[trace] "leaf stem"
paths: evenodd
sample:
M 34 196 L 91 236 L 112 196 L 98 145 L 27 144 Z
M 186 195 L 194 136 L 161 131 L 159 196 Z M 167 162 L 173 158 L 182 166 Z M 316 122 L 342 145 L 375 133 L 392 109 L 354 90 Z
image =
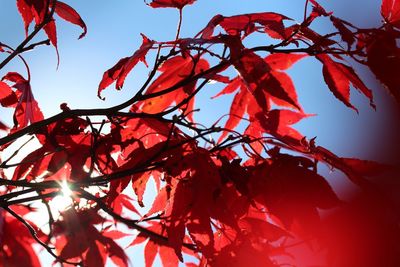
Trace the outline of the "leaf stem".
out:
M 182 9 L 183 11 L 182 7 L 180 10 L 179 8 L 179 20 L 177 28 L 177 32 L 176 35 L 175 40 L 178 40 L 179 38 L 181 28 L 182 24 L 183 14 Z

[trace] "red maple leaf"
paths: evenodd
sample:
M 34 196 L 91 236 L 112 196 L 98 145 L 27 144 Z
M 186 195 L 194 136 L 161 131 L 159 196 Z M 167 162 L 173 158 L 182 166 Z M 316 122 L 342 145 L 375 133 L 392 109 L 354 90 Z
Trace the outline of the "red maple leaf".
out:
M 76 25 L 80 26 L 83 30 L 82 34 L 79 37 L 79 39 L 83 38 L 86 34 L 87 30 L 86 24 L 85 23 L 75 9 L 74 9 L 70 6 L 60 1 L 56 1 L 55 10 L 55 12 L 58 16 L 66 21 Z
M 53 2 L 48 2 L 44 0 L 17 0 L 17 6 L 20 13 L 24 22 L 26 37 L 28 33 L 29 26 L 34 18 L 36 26 L 37 26 L 44 22 L 46 16 L 49 16 L 51 9 L 53 5 Z M 63 19 L 71 23 L 79 26 L 83 29 L 83 33 L 79 37 L 79 39 L 85 36 L 87 30 L 84 22 L 78 13 L 70 6 L 60 1 L 56 1 L 56 5 L 54 8 L 55 13 Z M 55 47 L 57 56 L 59 62 L 59 56 L 57 42 L 57 35 L 56 26 L 54 18 L 50 18 L 44 26 L 43 28 L 51 43 Z
M 212 36 L 216 27 L 220 26 L 224 29 L 227 34 L 231 35 L 240 36 L 242 32 L 244 37 L 258 30 L 257 29 L 256 25 L 262 25 L 265 30 L 271 30 L 280 34 L 284 34 L 284 28 L 283 20 L 292 20 L 284 15 L 272 12 L 265 12 L 263 13 L 253 13 L 233 16 L 227 17 L 221 15 L 217 15 L 213 17 L 207 25 L 198 35 L 201 34 L 201 38 L 208 39 Z
M 15 83 L 11 86 L 16 89 L 17 89 L 16 94 L 18 98 L 18 103 L 16 104 L 14 116 L 14 128 L 22 128 L 26 126 L 30 123 L 33 123 L 42 120 L 44 118 L 36 100 L 34 99 L 33 95 L 29 81 L 24 78 L 19 74 L 15 72 L 9 72 L 1 79 Z
M 123 58 L 117 62 L 117 64 L 103 74 L 103 78 L 100 82 L 98 89 L 98 95 L 101 99 L 101 92 L 115 81 L 116 81 L 116 89 L 121 89 L 127 76 L 136 65 L 140 61 L 147 65 L 145 57 L 148 52 L 153 46 L 153 41 L 149 39 L 144 35 L 142 34 L 143 41 L 141 46 L 132 56 Z
M 370 100 L 370 105 L 374 107 L 372 91 L 366 87 L 364 83 L 360 79 L 352 68 L 344 64 L 337 62 L 333 61 L 328 55 L 318 55 L 317 58 L 319 60 L 323 63 L 323 73 L 325 81 L 332 93 L 347 106 L 357 111 L 357 110 L 350 102 L 350 83 Z
M 203 59 L 186 55 L 186 57 L 178 56 L 168 59 L 158 70 L 163 73 L 147 88 L 146 94 L 149 95 L 159 93 L 168 90 L 170 91 L 148 99 L 143 102 L 141 109 L 143 112 L 150 113 L 157 113 L 163 111 L 174 103 L 179 103 L 185 100 L 186 98 L 191 97 L 191 98 L 186 105 L 185 109 L 190 113 L 194 108 L 194 98 L 192 95 L 196 88 L 197 79 L 193 81 L 177 86 L 183 81 L 208 69 L 209 65 L 207 61 Z M 188 117 L 192 119 L 193 115 L 192 113 Z
M 384 0 L 382 1 L 381 10 L 381 14 L 385 21 L 386 22 L 393 26 L 397 28 L 400 28 L 400 1 L 396 0 Z
M 159 235 L 159 237 L 149 238 L 151 237 L 142 233 L 139 233 L 129 246 L 133 246 L 144 242 L 148 240 L 145 246 L 144 251 L 145 266 L 149 267 L 153 266 L 154 261 L 157 254 L 159 254 L 163 266 L 176 267 L 179 265 L 179 259 L 175 254 L 173 249 L 168 245 L 166 238 L 161 238 L 165 236 L 166 230 L 165 225 L 158 223 L 150 222 L 150 226 L 146 228 L 148 230 L 154 233 Z
M 197 0 L 152 0 L 150 4 L 147 4 L 150 6 L 154 8 L 174 8 L 183 9 L 186 5 L 190 5 L 194 3 Z
M 59 253 L 60 258 L 67 260 L 74 260 L 82 258 L 85 266 L 104 266 L 107 256 L 118 266 L 128 266 L 128 260 L 123 249 L 111 238 L 107 236 L 109 233 L 104 234 L 95 227 L 95 225 L 104 222 L 104 219 L 97 214 L 94 210 L 85 210 L 77 211 L 72 208 L 62 212 L 62 218 L 56 222 L 55 222 L 53 231 L 57 238 L 55 245 Z

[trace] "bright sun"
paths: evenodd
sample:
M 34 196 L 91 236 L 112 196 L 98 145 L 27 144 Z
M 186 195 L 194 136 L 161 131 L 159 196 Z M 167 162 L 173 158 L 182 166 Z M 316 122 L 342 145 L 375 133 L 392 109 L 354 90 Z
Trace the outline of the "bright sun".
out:
M 64 180 L 61 184 L 61 192 L 63 193 L 55 197 L 50 201 L 50 205 L 52 213 L 55 215 L 59 215 L 59 213 L 63 211 L 69 207 L 73 204 L 73 200 L 72 199 L 73 193 L 69 187 L 67 182 Z

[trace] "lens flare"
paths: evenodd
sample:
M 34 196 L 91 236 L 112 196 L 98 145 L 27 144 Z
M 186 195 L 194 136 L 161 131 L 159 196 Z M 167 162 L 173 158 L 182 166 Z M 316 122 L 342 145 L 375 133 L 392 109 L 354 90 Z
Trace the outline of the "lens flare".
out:
M 73 193 L 68 185 L 68 184 L 65 180 L 60 184 L 61 186 L 61 194 L 55 197 L 51 200 L 51 205 L 52 211 L 57 213 L 61 212 L 65 210 L 73 204 Z

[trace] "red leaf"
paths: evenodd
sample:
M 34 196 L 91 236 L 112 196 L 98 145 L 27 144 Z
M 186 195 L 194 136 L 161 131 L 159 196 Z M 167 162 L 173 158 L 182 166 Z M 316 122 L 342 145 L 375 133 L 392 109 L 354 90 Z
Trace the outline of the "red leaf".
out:
M 43 115 L 36 101 L 33 96 L 29 82 L 23 78 L 20 74 L 13 72 L 9 72 L 1 79 L 14 82 L 14 85 L 12 86 L 18 90 L 18 103 L 15 108 L 14 119 L 15 128 L 22 128 L 26 126 L 30 123 L 33 123 L 44 119 Z
M 214 238 L 210 223 L 210 216 L 207 212 L 207 209 L 203 209 L 199 210 L 201 212 L 195 212 L 191 215 L 189 220 L 186 225 L 190 236 L 201 252 L 205 257 L 210 258 L 213 256 L 214 250 Z
M 147 240 L 149 238 L 146 236 L 144 236 L 140 234 L 139 233 L 136 237 L 128 246 L 129 247 L 139 244 L 140 244 Z
M 297 54 L 289 53 L 291 54 L 285 53 L 275 53 L 270 55 L 265 58 L 266 63 L 273 69 L 276 70 L 286 70 L 290 68 L 293 64 L 307 56 L 309 55 L 305 54 Z
M 153 1 L 149 4 L 148 5 L 154 8 L 169 8 L 167 7 L 182 9 L 184 6 L 193 4 L 196 0 L 151 0 Z
M 120 75 L 121 72 L 125 65 L 130 59 L 130 57 L 127 57 L 120 59 L 112 68 L 106 71 L 103 75 L 103 77 L 99 85 L 98 94 L 98 95 L 101 99 L 101 91 L 103 90 L 117 80 Z
M 144 217 L 147 217 L 153 214 L 164 210 L 166 206 L 167 202 L 168 195 L 166 187 L 163 187 L 159 192 L 154 200 L 151 208 Z
M 289 126 L 294 124 L 307 117 L 312 116 L 308 114 L 300 113 L 289 110 L 272 110 L 268 112 L 266 117 L 261 113 L 255 114 L 258 121 L 262 127 L 267 133 L 276 134 L 281 137 L 287 137 L 292 138 L 296 140 L 300 140 L 304 137 L 296 130 Z
M 396 0 L 382 0 L 381 10 L 381 14 L 387 23 L 389 23 L 395 27 L 400 28 L 400 1 Z
M 244 134 L 252 138 L 252 139 L 256 139 L 261 140 L 261 139 L 265 133 L 265 132 L 261 127 L 260 128 L 258 123 L 257 123 L 251 122 L 253 123 L 250 123 L 246 129 L 245 128 Z M 264 148 L 262 141 L 256 141 L 258 142 L 253 142 L 248 145 L 252 147 L 251 148 L 259 154 L 261 154 Z
M 211 98 L 216 98 L 222 95 L 226 94 L 230 94 L 237 90 L 241 84 L 242 82 L 240 76 L 238 76 L 232 80 L 227 86 L 216 95 Z
M 128 267 L 128 260 L 127 256 L 122 248 L 110 238 L 106 238 L 105 240 L 101 240 L 102 244 L 102 246 L 108 249 L 109 250 L 105 252 L 107 253 L 108 251 L 108 255 L 113 263 L 117 266 L 122 267 Z
M 34 16 L 36 25 L 40 24 L 44 20 L 46 12 L 47 14 L 48 12 L 48 10 L 46 10 L 47 3 L 46 0 L 26 0 L 27 3 L 31 5 L 31 9 Z
M 69 209 L 62 212 L 62 216 L 54 225 L 54 234 L 57 239 L 55 243 L 57 249 L 61 250 L 60 257 L 66 259 L 83 258 L 84 262 L 90 266 L 104 266 L 107 255 L 118 266 L 127 266 L 127 258 L 123 249 L 116 244 L 112 239 L 99 232 L 94 225 L 104 222 L 104 219 L 97 214 L 95 210 L 83 210 L 77 211 L 74 209 Z M 84 240 L 81 236 L 85 236 Z
M 271 74 L 281 85 L 283 90 L 287 93 L 288 97 L 293 100 L 293 101 L 296 105 L 291 104 L 286 101 L 284 101 L 279 98 L 272 96 L 270 96 L 271 100 L 276 104 L 280 106 L 298 109 L 299 111 L 303 111 L 302 110 L 300 103 L 298 102 L 298 98 L 295 87 L 292 80 L 290 76 L 284 72 L 276 71 L 272 71 Z
M 311 21 L 312 20 L 316 17 L 321 16 L 327 16 L 331 15 L 332 12 L 328 13 L 319 3 L 314 0 L 310 0 L 310 1 L 313 5 L 313 10 L 310 16 Z
M 186 226 L 190 236 L 203 255 L 208 258 L 212 257 L 214 240 L 211 226 L 210 215 L 221 216 L 224 215 L 212 212 L 215 201 L 215 194 L 218 190 L 220 185 L 220 179 L 218 170 L 207 152 L 197 147 L 195 153 L 190 153 L 182 159 L 176 167 L 179 171 L 178 174 L 181 178 L 173 180 L 171 185 L 172 189 L 170 194 L 169 205 L 166 206 L 165 216 L 170 219 L 167 223 L 168 242 L 175 251 L 176 255 L 182 260 L 182 255 L 181 253 Z
M 43 28 L 51 43 L 55 48 L 57 57 L 57 67 L 58 67 L 60 59 L 58 50 L 57 41 L 57 36 L 56 25 L 54 20 L 52 20 L 46 24 Z
M 56 5 L 55 10 L 56 14 L 62 18 L 63 19 L 71 23 L 79 26 L 83 29 L 83 33 L 80 35 L 78 39 L 80 39 L 86 35 L 87 29 L 85 23 L 77 12 L 70 6 L 62 2 L 58 1 L 56 1 Z
M 60 257 L 67 259 L 74 258 L 79 256 L 87 250 L 88 246 L 87 241 L 85 240 L 81 242 L 79 242 L 79 237 L 77 236 L 71 236 L 67 241 L 66 240 L 64 245 L 63 243 L 59 241 L 57 245 L 59 245 L 56 247 L 62 247 L 61 251 L 59 253 Z
M 393 97 L 394 97 L 398 104 L 400 103 L 400 76 L 397 71 L 400 67 L 400 50 L 397 46 L 397 41 L 396 37 L 387 32 L 380 32 L 380 33 L 372 37 L 368 44 L 367 49 L 367 63 L 372 72 L 373 72 L 379 81 L 384 84 Z
M 249 98 L 250 98 L 254 97 L 247 92 L 246 88 L 244 88 L 239 91 L 235 96 L 232 102 L 230 110 L 229 117 L 224 127 L 225 128 L 233 130 L 240 122 L 242 119 L 247 109 Z M 220 142 L 225 138 L 228 133 L 227 131 L 224 131 L 218 140 L 218 142 Z
M 217 15 L 215 15 L 208 23 L 205 28 L 200 31 L 196 36 L 199 36 L 201 33 L 201 38 L 204 39 L 208 39 L 213 35 L 214 31 L 215 28 L 223 21 L 225 17 L 219 14 Z
M 182 261 L 182 249 L 183 239 L 185 235 L 185 223 L 187 219 L 187 216 L 191 209 L 190 208 L 193 202 L 193 193 L 191 190 L 190 185 L 188 185 L 184 183 L 178 183 L 174 191 L 171 192 L 172 197 L 170 201 L 170 207 L 167 208 L 166 216 L 171 216 L 171 221 L 167 228 L 168 238 L 168 242 L 174 250 L 179 259 Z
M 145 191 L 147 183 L 150 177 L 150 174 L 146 172 L 146 173 L 134 175 L 132 177 L 132 187 L 134 191 L 138 198 L 138 202 L 141 207 L 144 207 L 143 200 L 143 198 Z
M 10 72 L 8 73 L 4 76 L 3 76 L 2 80 L 7 80 L 11 82 L 17 83 L 21 83 L 26 82 L 25 78 L 22 77 L 19 73 L 15 72 Z
M 119 189 L 117 191 L 118 195 L 116 198 L 112 197 L 109 191 L 109 196 L 108 203 L 112 200 L 111 204 L 110 204 L 113 209 L 114 212 L 120 215 L 122 215 L 123 208 L 125 208 L 139 215 L 141 215 L 140 214 L 135 207 L 132 202 L 134 201 L 133 199 L 126 195 L 121 193 L 122 192 L 124 188 L 121 188 L 121 191 Z M 127 180 L 123 182 L 125 187 L 128 185 L 129 181 L 128 178 Z M 110 192 L 114 189 L 110 188 Z
M 267 206 L 271 213 L 278 217 L 288 229 L 296 221 L 301 225 L 303 230 L 310 234 L 316 234 L 317 230 L 315 228 L 319 220 L 317 208 L 327 209 L 337 207 L 341 202 L 336 195 L 327 181 L 321 176 L 315 172 L 303 166 L 300 166 L 297 159 L 290 155 L 286 154 L 277 154 L 271 164 L 260 164 L 253 169 L 249 184 L 250 190 L 252 194 Z
M 107 237 L 114 240 L 123 238 L 129 236 L 133 235 L 132 234 L 124 233 L 120 231 L 116 230 L 110 230 L 112 231 L 103 232 L 103 236 Z
M 68 159 L 68 154 L 66 151 L 62 150 L 60 151 L 58 151 L 54 152 L 48 164 L 47 171 L 49 171 L 51 173 L 55 173 L 59 170 L 64 166 Z
M 148 52 L 152 47 L 154 43 L 155 42 L 151 40 L 145 36 L 146 35 L 141 34 L 143 39 L 141 47 L 131 56 L 124 66 L 120 73 L 116 83 L 116 88 L 118 89 L 122 88 L 126 77 L 139 61 L 142 61 L 147 67 L 147 63 L 145 57 Z
M 332 15 L 333 12 L 326 12 L 325 9 L 314 0 L 310 0 L 311 3 L 312 1 L 313 7 L 313 11 L 307 19 L 309 25 L 316 17 L 322 16 L 326 16 L 325 17 L 329 16 L 334 26 L 339 32 L 343 41 L 347 42 L 347 43 L 349 47 L 354 43 L 355 39 L 354 35 L 352 31 L 348 29 L 346 25 L 350 25 L 354 28 L 357 28 L 347 22 Z
M 273 86 L 271 90 L 258 92 L 259 98 L 256 96 L 250 95 L 248 91 L 252 92 L 252 88 L 248 88 L 250 80 L 253 84 L 257 82 L 260 83 L 252 86 L 261 87 L 266 85 L 262 82 L 258 81 L 253 77 L 262 77 L 262 73 L 258 73 L 248 64 L 247 68 L 253 71 L 250 77 L 249 75 L 249 80 L 244 82 L 242 78 L 239 76 L 232 80 L 230 84 L 226 87 L 218 94 L 215 97 L 235 91 L 240 86 L 240 91 L 235 96 L 231 105 L 229 118 L 224 127 L 231 130 L 237 126 L 246 112 L 252 117 L 257 113 L 261 111 L 266 112 L 269 110 L 269 100 L 274 101 L 278 105 L 290 107 L 298 109 L 302 111 L 297 99 L 297 95 L 291 78 L 285 73 L 273 70 L 269 70 L 267 79 L 270 79 L 274 81 L 271 85 L 279 85 L 275 91 Z M 292 56 L 284 54 L 270 55 L 265 61 L 270 63 L 278 69 L 287 69 L 298 60 L 305 56 L 303 55 L 296 55 Z M 249 127 L 247 133 L 255 137 L 260 137 L 255 127 Z M 225 130 L 219 139 L 219 142 L 229 133 Z M 276 95 L 286 95 L 284 99 L 290 99 L 290 102 L 281 99 Z M 268 65 L 264 65 L 265 69 L 269 69 Z M 260 105 L 266 105 L 265 109 Z M 257 108 L 257 101 L 258 101 L 259 108 Z M 248 75 L 245 71 L 243 75 Z M 275 92 L 272 94 L 267 94 L 270 92 Z
M 17 0 L 17 4 L 18 10 L 22 17 L 24 24 L 26 37 L 28 34 L 28 28 L 30 24 L 33 20 L 33 15 L 29 5 L 27 4 L 26 0 Z
M 85 256 L 85 260 L 84 261 L 86 266 L 104 266 L 105 262 L 105 258 L 104 251 L 105 253 L 103 246 L 97 241 L 91 241 L 94 243 L 90 244 L 90 245 L 88 250 Z
M 156 93 L 170 88 L 177 85 L 184 80 L 203 71 L 208 69 L 209 65 L 207 61 L 203 59 L 193 58 L 189 56 L 184 57 L 180 56 L 176 56 L 167 60 L 159 69 L 162 73 L 147 89 L 146 94 Z M 163 111 L 174 103 L 179 103 L 192 94 L 195 88 L 197 80 L 177 88 L 171 92 L 144 101 L 141 110 L 147 113 L 155 113 Z
M 259 56 L 250 50 L 244 50 L 240 58 L 236 61 L 234 63 L 235 68 L 237 69 L 246 83 L 248 88 L 255 98 L 260 107 L 264 111 L 268 111 L 268 104 L 266 99 L 265 94 L 273 96 L 283 101 L 284 101 L 300 110 L 301 109 L 294 99 L 293 100 L 285 90 L 279 80 L 276 79 L 271 73 L 271 69 L 269 65 Z
M 149 236 L 142 233 L 139 233 L 133 241 L 128 247 L 138 244 L 142 243 L 148 239 L 149 239 L 145 247 L 145 254 L 144 252 L 146 267 L 151 265 L 154 261 L 154 257 L 155 257 L 154 253 L 158 251 L 163 266 L 174 267 L 178 267 L 179 260 L 174 251 L 167 243 L 163 238 L 149 238 Z M 149 221 L 150 225 L 147 230 L 155 233 L 161 235 L 159 236 L 164 236 L 165 229 L 164 225 L 153 221 Z
M 17 0 L 17 4 L 18 10 L 21 15 L 24 22 L 24 24 L 26 35 L 28 31 L 28 27 L 34 18 L 35 20 L 36 25 L 40 24 L 43 20 L 45 16 L 46 12 L 46 1 L 44 0 Z
M 357 111 L 357 110 L 350 102 L 350 82 L 357 89 L 370 99 L 370 105 L 374 107 L 373 100 L 372 91 L 366 87 L 357 75 L 352 68 L 341 63 L 333 61 L 328 55 L 318 55 L 317 58 L 319 60 L 323 63 L 323 73 L 325 81 L 332 93 L 341 101 L 347 106 Z
M 375 176 L 383 173 L 393 168 L 394 167 L 385 164 L 379 163 L 374 161 L 362 160 L 355 158 L 341 158 L 345 165 L 349 166 L 354 173 L 361 176 Z
M 36 243 L 31 234 L 26 227 L 22 223 L 2 209 L 0 211 L 0 229 L 1 245 L 0 252 L 2 259 L 2 266 L 16 266 L 37 267 L 41 266 L 38 256 L 32 246 Z M 30 222 L 28 222 L 34 229 L 38 228 Z
M 148 241 L 144 249 L 145 266 L 147 267 L 151 267 L 152 266 L 155 259 L 156 255 L 158 251 L 158 245 L 151 240 L 148 240 Z
M 167 246 L 160 246 L 159 249 L 159 253 L 162 264 L 167 267 L 178 267 L 179 265 L 179 260 L 177 256 L 175 255 L 174 250 Z
M 10 86 L 5 83 L 0 81 L 0 103 L 3 107 L 7 107 L 14 106 L 18 101 L 17 96 L 11 88 Z
M 344 41 L 348 44 L 349 47 L 354 43 L 355 39 L 353 32 L 348 29 L 345 25 L 344 21 L 334 16 L 331 16 L 330 18 L 333 23 L 334 26 L 338 29 L 342 39 Z
M 122 203 L 125 208 L 139 215 L 141 214 L 137 211 L 137 210 L 133 204 L 133 199 L 123 194 L 119 195 L 121 203 Z
M 262 25 L 265 29 L 272 28 L 284 34 L 284 29 L 283 20 L 289 20 L 291 19 L 278 13 L 270 12 L 266 12 L 262 13 L 253 13 L 233 16 L 229 17 L 225 17 L 221 15 L 217 15 L 212 18 L 208 24 L 198 35 L 201 34 L 201 38 L 205 39 L 209 39 L 213 34 L 215 28 L 219 25 L 230 35 L 239 35 L 244 31 L 244 37 L 252 33 L 257 30 L 256 23 Z
M 116 81 L 116 89 L 120 89 L 123 85 L 126 77 L 139 61 L 143 62 L 147 65 L 145 57 L 148 52 L 152 47 L 154 42 L 146 37 L 146 36 L 142 34 L 143 41 L 141 46 L 132 56 L 124 58 L 118 61 L 117 64 L 110 69 L 105 72 L 101 81 L 98 88 L 98 95 L 101 99 L 101 92 L 107 87 L 115 81 Z

